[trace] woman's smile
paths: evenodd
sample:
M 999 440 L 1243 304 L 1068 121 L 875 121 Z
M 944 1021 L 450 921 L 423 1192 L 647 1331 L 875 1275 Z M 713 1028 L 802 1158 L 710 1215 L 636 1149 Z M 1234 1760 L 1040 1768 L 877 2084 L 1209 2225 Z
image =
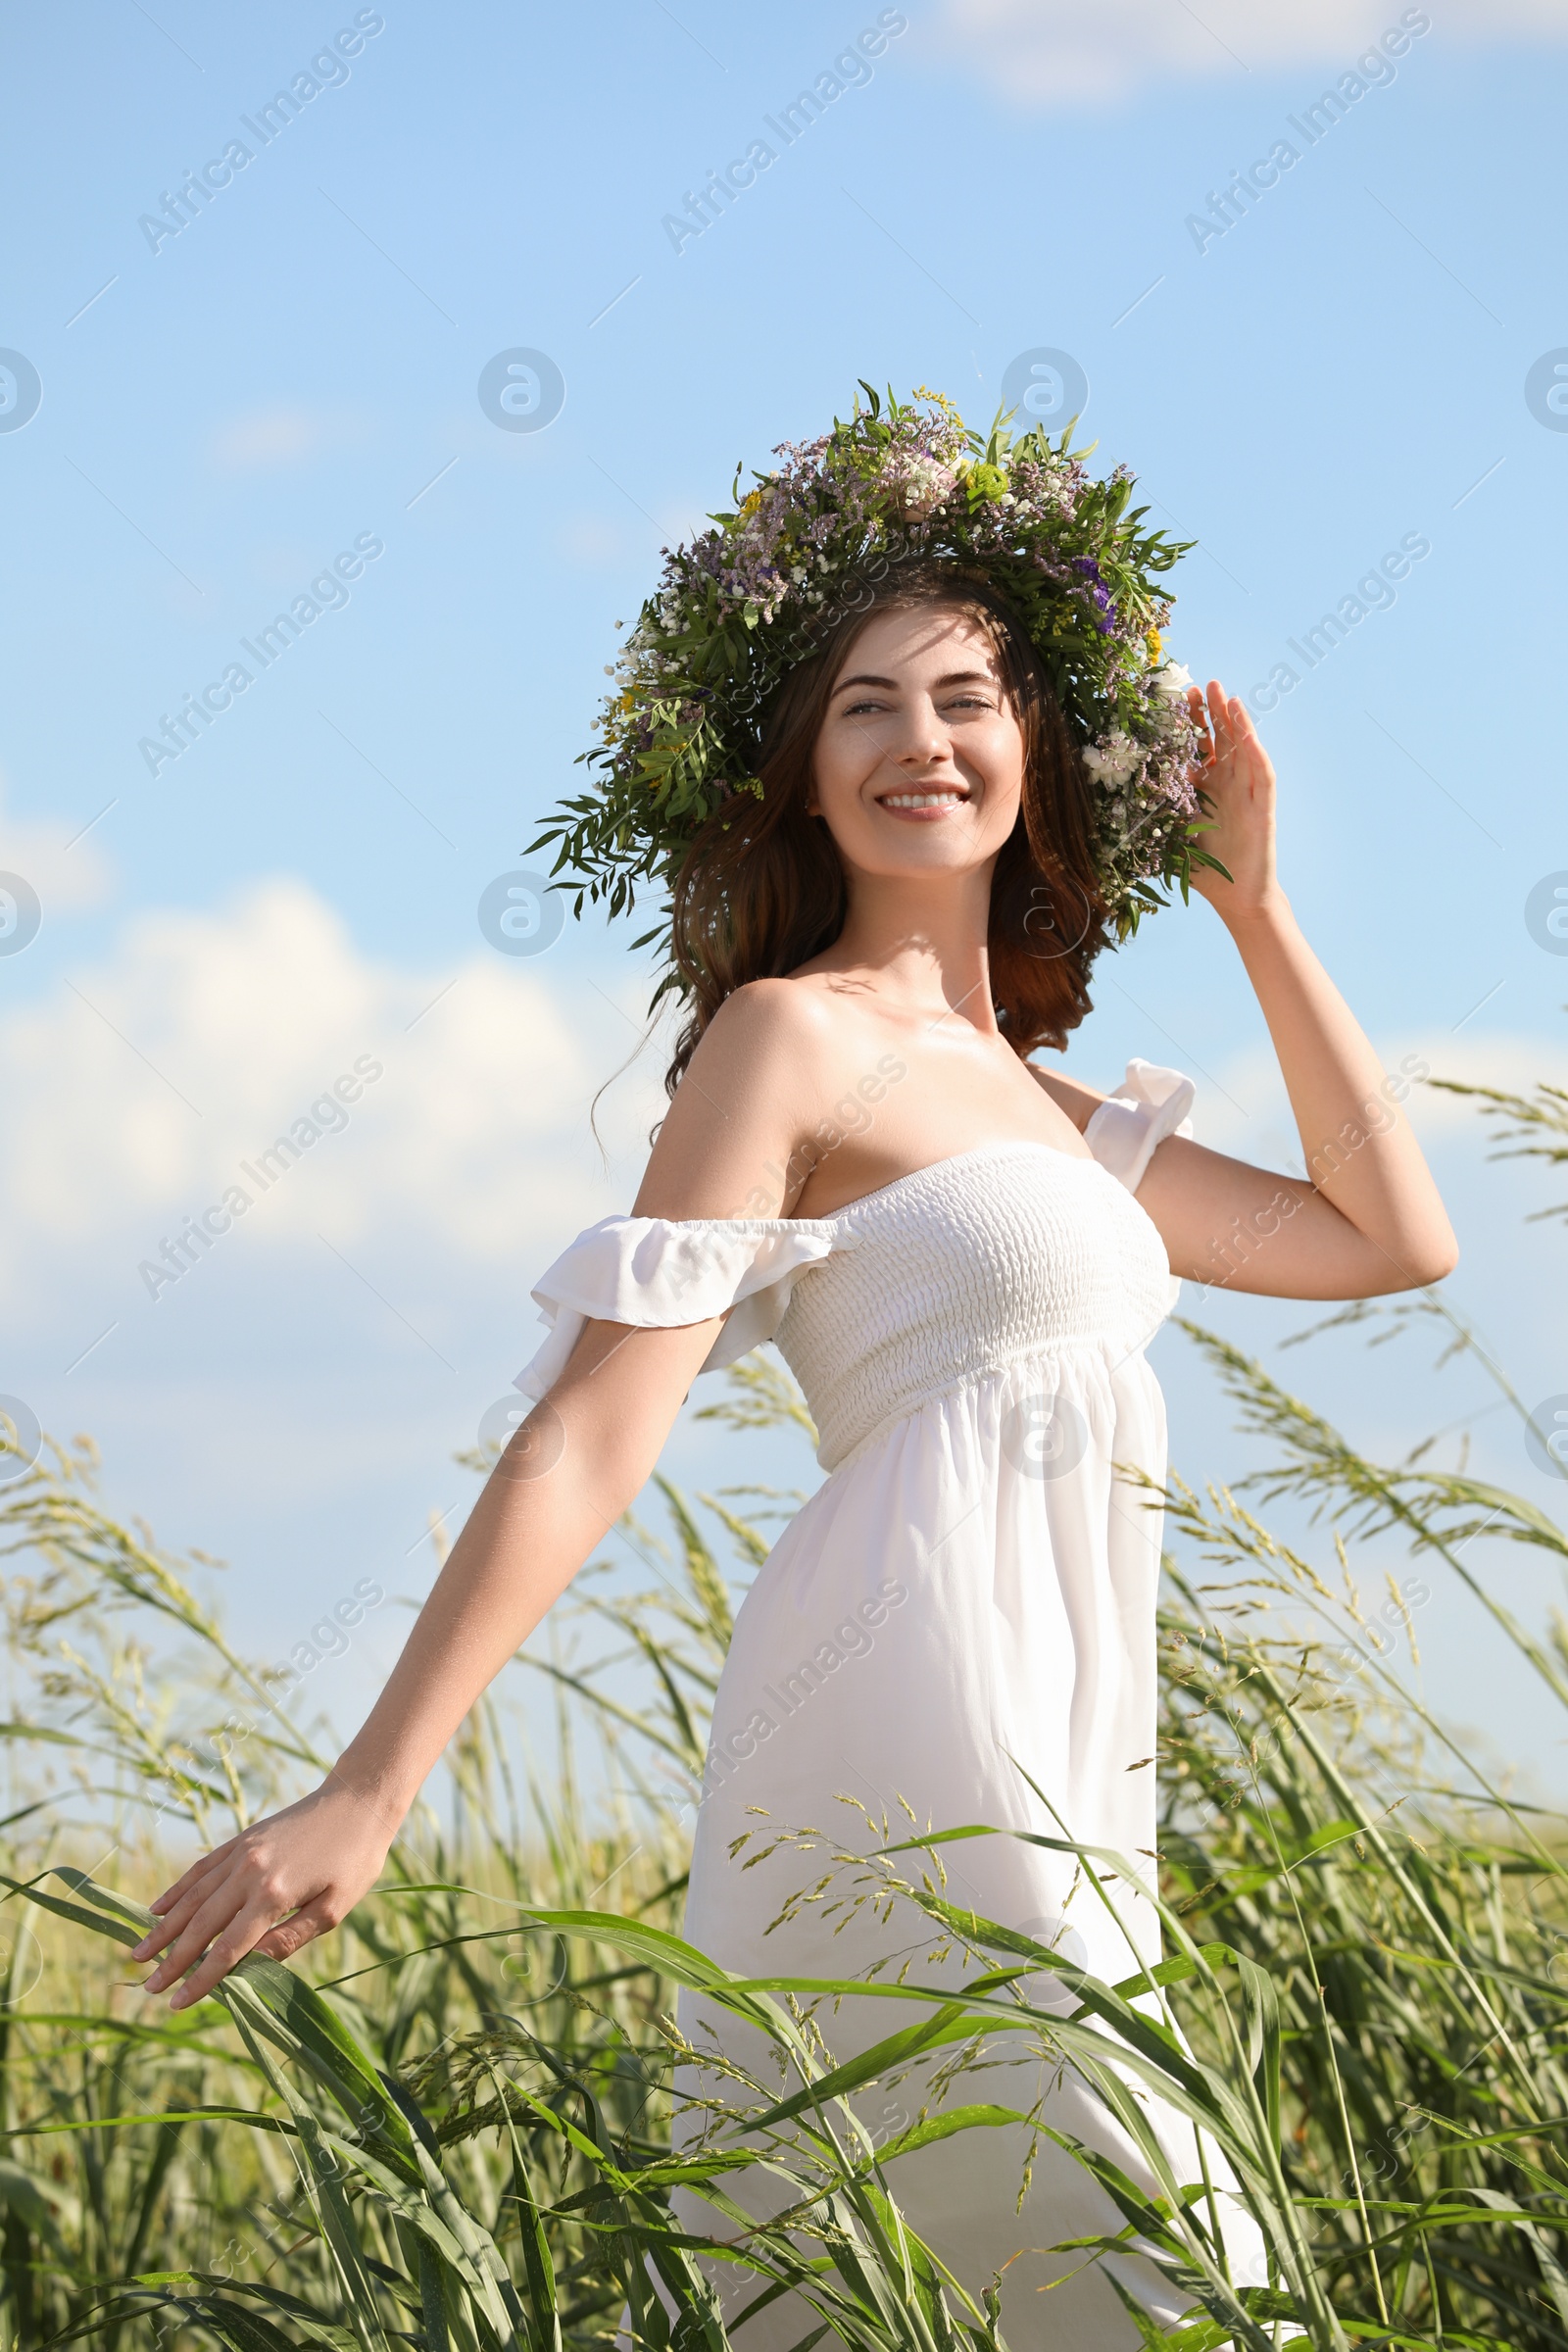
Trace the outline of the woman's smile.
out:
M 959 785 L 903 786 L 874 796 L 877 804 L 902 821 L 928 822 L 941 819 L 950 813 L 968 805 L 971 796 L 967 787 Z

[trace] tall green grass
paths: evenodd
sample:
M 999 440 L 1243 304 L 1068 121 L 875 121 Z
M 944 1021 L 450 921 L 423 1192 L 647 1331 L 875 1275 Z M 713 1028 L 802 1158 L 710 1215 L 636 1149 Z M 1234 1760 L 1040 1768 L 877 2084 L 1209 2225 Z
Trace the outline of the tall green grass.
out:
M 1086 2148 L 1126 2228 L 1191 2296 L 1192 2323 L 1149 2345 L 1561 2347 L 1568 2342 L 1568 1855 L 1562 1817 L 1501 1786 L 1420 1703 L 1408 1675 L 1428 1595 L 1446 1585 L 1486 1615 L 1558 1704 L 1568 1703 L 1568 1640 L 1519 1624 L 1497 1597 L 1488 1545 L 1568 1555 L 1568 1536 L 1531 1501 L 1416 1457 L 1382 1466 L 1228 1343 L 1187 1325 L 1269 1456 L 1246 1489 L 1169 1487 L 1170 1565 L 1160 1616 L 1163 1966 L 1113 1987 L 947 1900 L 939 1855 L 974 1823 L 888 1834 L 862 1872 L 918 1904 L 972 1964 L 963 1986 L 883 1984 L 888 2037 L 866 2057 L 836 2068 L 822 1988 L 731 1981 L 679 1938 L 691 1813 L 737 1586 L 762 1562 L 781 1498 L 751 1489 L 690 1499 L 662 1484 L 662 1531 L 626 1524 L 646 1583 L 596 1562 L 452 1744 L 450 1823 L 421 1803 L 372 1897 L 292 1968 L 252 1959 L 193 2013 L 145 1999 L 124 1958 L 181 1855 L 283 1801 L 329 1761 L 332 1741 L 228 1643 L 183 1564 L 102 1509 L 87 1448 L 57 1450 L 0 1500 L 17 1720 L 7 1724 L 5 2000 L 0 2012 L 0 2342 L 238 2347 L 558 2347 L 634 2339 L 719 2351 L 744 2325 L 714 2279 L 738 2279 L 741 2311 L 788 2292 L 813 2305 L 822 2340 L 873 2349 L 1026 2346 L 1041 2322 L 995 2291 L 971 2303 L 898 2213 L 898 2155 L 997 2122 L 982 2056 L 1038 2042 L 1085 2073 L 1138 2139 L 1163 2194 L 1151 2198 Z M 727 2122 L 682 2162 L 668 2153 L 679 1986 L 760 2030 L 781 2054 L 784 2083 L 733 2081 Z M 1267 2281 L 1233 2278 L 1205 2186 L 1171 2175 L 1131 2085 L 1141 2082 L 1199 2122 L 1228 2158 L 1270 2250 Z M 746 1429 L 810 1424 L 786 1379 L 760 1357 L 740 1366 L 711 1416 Z M 1568 1103 L 1547 1091 L 1484 1103 L 1537 1156 L 1563 1158 Z M 1489 1360 L 1435 1297 L 1348 1311 L 1376 1341 L 1430 1322 L 1449 1348 Z M 707 2201 L 717 2252 L 671 2221 L 674 2185 Z M 553 1734 L 528 1764 L 522 1699 L 543 1678 Z M 1283 1502 L 1309 1537 L 1286 1544 L 1257 1515 Z M 1044 2009 L 1030 1995 L 1045 1967 L 1077 2000 Z M 1117 1858 L 1072 1849 L 1102 1886 Z M 863 2120 L 880 2085 L 892 2133 Z

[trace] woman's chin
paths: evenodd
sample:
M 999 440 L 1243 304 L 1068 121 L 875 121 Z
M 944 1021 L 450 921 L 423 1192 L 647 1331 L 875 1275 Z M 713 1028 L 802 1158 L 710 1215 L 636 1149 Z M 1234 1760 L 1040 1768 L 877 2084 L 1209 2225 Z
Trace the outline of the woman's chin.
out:
M 998 851 L 969 842 L 928 837 L 895 845 L 878 844 L 859 858 L 845 854 L 845 863 L 851 873 L 883 882 L 905 881 L 925 884 L 957 884 L 974 875 L 987 873 L 994 863 Z

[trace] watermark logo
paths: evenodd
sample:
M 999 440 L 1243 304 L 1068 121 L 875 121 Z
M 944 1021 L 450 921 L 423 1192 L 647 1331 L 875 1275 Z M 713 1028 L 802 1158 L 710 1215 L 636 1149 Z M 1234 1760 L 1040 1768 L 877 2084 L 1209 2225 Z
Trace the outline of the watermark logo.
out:
M 477 1433 L 478 1445 L 481 1452 L 493 1447 L 503 1450 L 527 1418 L 532 1408 L 530 1400 L 514 1388 L 490 1405 L 480 1418 Z
M 1396 583 L 1405 581 L 1414 565 L 1430 556 L 1433 544 L 1424 533 L 1412 531 L 1403 534 L 1396 549 L 1391 549 L 1310 627 L 1285 642 L 1300 667 L 1284 661 L 1275 662 L 1266 681 L 1253 687 L 1245 699 L 1254 714 L 1274 711 L 1284 696 L 1294 691 L 1372 612 L 1391 609 L 1396 601 Z
M 140 1260 L 137 1270 L 156 1304 L 163 1290 L 181 1279 L 283 1175 L 325 1136 L 342 1132 L 351 1124 L 349 1109 L 384 1072 L 384 1064 L 368 1053 L 362 1055 L 266 1149 L 238 1162 L 238 1177 L 199 1217 L 187 1216 L 174 1239 L 162 1238 L 159 1257 Z
M 499 428 L 512 432 L 534 432 L 547 428 L 561 413 L 565 400 L 565 380 L 558 365 L 546 353 L 529 347 L 515 347 L 498 352 L 481 370 L 476 388 L 479 404 L 486 416 Z
M 1525 377 L 1525 403 L 1536 420 L 1551 431 L 1568 432 L 1568 346 L 1545 352 L 1536 360 Z M 0 362 L 10 356 L 0 354 Z
M 13 2013 L 38 1984 L 43 1975 L 44 1955 L 38 1938 L 25 1924 L 13 1924 L 0 1937 L 0 1979 L 7 1986 L 6 2008 Z
M 37 935 L 41 922 L 41 903 L 37 893 L 25 878 L 14 872 L 0 871 L 0 956 L 15 955 L 24 951 Z
M 164 765 L 177 760 L 248 688 L 261 672 L 270 667 L 304 632 L 328 611 L 344 610 L 351 601 L 348 583 L 359 580 L 368 566 L 385 553 L 385 544 L 378 534 L 364 531 L 293 599 L 288 611 L 281 611 L 252 638 L 241 637 L 238 642 L 254 668 L 237 660 L 229 663 L 220 679 L 209 683 L 197 697 L 188 693 L 175 714 L 160 714 L 160 734 L 144 735 L 137 747 L 150 773 L 156 778 Z
M 1394 60 L 1406 56 L 1413 42 L 1431 29 L 1432 20 L 1422 8 L 1406 8 L 1397 25 L 1389 27 L 1316 101 L 1285 119 L 1295 138 L 1282 136 L 1273 143 L 1267 155 L 1254 160 L 1245 171 L 1234 170 L 1224 187 L 1207 191 L 1207 212 L 1190 212 L 1184 223 L 1200 256 L 1239 223 L 1265 194 L 1337 125 L 1372 88 L 1390 85 L 1396 77 Z
M 1036 882 L 1030 886 L 1029 905 L 1022 917 L 1024 951 L 1037 960 L 1054 960 L 1077 952 L 1085 940 L 1093 922 L 1093 912 L 1086 893 L 1064 873 L 1051 882 Z
M 1088 1949 L 1080 1933 L 1061 1915 L 1040 1915 L 1022 1921 L 1018 1932 L 1050 1949 L 1053 1954 L 1070 1967 L 1087 1970 L 1089 1963 Z
M 774 1681 L 761 1685 L 759 1698 L 767 1703 L 754 1706 L 746 1722 L 711 1737 L 705 1767 L 703 1790 L 699 1802 L 703 1802 L 790 1719 L 799 1713 L 831 1677 L 875 1648 L 874 1635 L 886 1624 L 890 1611 L 903 1606 L 909 1596 L 909 1588 L 897 1578 L 885 1579 L 830 1628 L 825 1628 L 814 1647 L 791 1668 L 781 1659 L 774 1667 Z
M 876 2113 L 864 2119 L 863 2128 L 868 2131 L 873 2148 L 884 2149 L 910 2128 L 914 2121 L 905 2103 L 888 2095 Z
M 21 1483 L 36 1466 L 42 1452 L 43 1435 L 39 1420 L 25 1401 L 16 1396 L 0 1395 L 0 1491 Z
M 25 426 L 37 412 L 42 399 L 42 382 L 37 370 L 26 357 L 16 350 L 0 348 L 0 432 L 16 431 Z
M 545 953 L 559 939 L 565 922 L 565 901 L 562 892 L 552 887 L 548 878 L 524 868 L 501 874 L 489 883 L 477 903 L 478 927 L 488 942 L 502 954 L 512 956 L 532 956 Z
M 326 89 L 343 86 L 351 77 L 350 64 L 385 27 L 385 20 L 375 9 L 362 9 L 351 26 L 343 27 L 265 104 L 258 106 L 254 116 L 239 116 L 245 136 L 229 138 L 220 155 L 209 159 L 198 172 L 187 170 L 177 187 L 161 191 L 158 212 L 143 213 L 137 223 L 152 254 L 159 254 L 166 243 L 180 235 L 249 165 L 286 129 L 308 104 Z
M 344 1656 L 352 1645 L 349 1636 L 369 1610 L 378 1607 L 385 1598 L 384 1589 L 375 1579 L 361 1578 L 351 1593 L 338 1600 L 329 1612 L 309 1629 L 309 1635 L 292 1644 L 287 1660 L 263 1670 L 262 1678 L 269 1686 L 282 1681 L 291 1694 L 294 1686 L 327 1660 Z M 217 1748 L 217 1740 L 224 1738 L 229 1726 L 215 1737 L 214 1749 L 221 1755 L 228 1750 Z
M 1089 1430 L 1083 1415 L 1071 1399 L 1053 1392 L 1040 1392 L 1019 1399 L 1007 1412 L 1001 1437 L 1004 1455 L 1019 1473 L 1044 1482 L 1065 1477 L 1083 1461 L 1089 1446 Z
M 1041 426 L 1056 434 L 1087 410 L 1090 388 L 1086 370 L 1072 355 L 1053 347 L 1036 347 L 1020 353 L 1009 362 L 1002 380 L 1002 409 L 1015 411 L 1012 428 L 1017 435 Z
M 1568 1394 L 1549 1397 L 1534 1409 L 1526 1426 L 1526 1443 L 1532 1460 L 1546 1476 L 1568 1480 Z
M 1558 871 L 1543 877 L 1530 892 L 1525 905 L 1525 922 L 1530 935 L 1537 945 L 1553 955 L 1568 955 L 1568 871 Z
M 190 1768 L 166 1766 L 158 1778 L 163 1793 L 153 1815 L 155 1829 L 170 1813 L 188 1813 L 192 1778 L 225 1767 L 238 1749 L 294 1693 L 305 1678 L 325 1662 L 343 1657 L 352 1646 L 351 1634 L 386 1597 L 384 1588 L 374 1579 L 363 1578 L 290 1648 L 288 1658 L 260 1669 L 258 1680 L 268 1690 L 269 1705 L 253 1715 L 232 1710 L 221 1725 L 184 1749 Z
M 500 1971 L 507 1984 L 509 1998 L 518 2007 L 532 2007 L 544 2001 L 561 1988 L 567 1975 L 568 1951 L 564 1938 L 554 1935 L 541 1946 L 541 1931 L 521 1931 L 510 1936 L 500 1961 Z
M 564 1420 L 547 1397 L 531 1404 L 520 1397 L 492 1404 L 480 1421 L 479 1436 L 481 1446 L 496 1443 L 504 1447 L 492 1474 L 510 1483 L 532 1483 L 551 1475 L 565 1455 L 567 1440 Z
M 660 222 L 677 256 L 705 232 L 733 205 L 848 89 L 866 85 L 874 75 L 871 61 L 884 55 L 891 41 L 908 29 L 908 18 L 898 8 L 882 9 L 874 25 L 866 26 L 788 104 L 762 118 L 764 131 L 751 141 L 744 154 L 731 159 L 721 170 L 710 171 L 702 187 L 684 191 L 682 212 L 667 212 Z
M 907 1075 L 908 1065 L 891 1053 L 881 1055 L 874 1068 L 864 1071 L 809 1135 L 797 1146 L 782 1168 L 772 1159 L 763 1163 L 761 1182 L 754 1188 L 742 1205 L 729 1213 L 738 1217 L 771 1217 L 779 1206 L 791 1210 L 810 1177 L 848 1138 L 867 1135 L 875 1125 L 874 1106 Z

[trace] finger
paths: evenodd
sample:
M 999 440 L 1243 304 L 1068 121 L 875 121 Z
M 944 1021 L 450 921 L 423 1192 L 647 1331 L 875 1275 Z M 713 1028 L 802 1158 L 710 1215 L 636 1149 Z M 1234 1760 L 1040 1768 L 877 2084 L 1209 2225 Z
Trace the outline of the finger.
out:
M 287 1959 L 317 1937 L 329 1932 L 339 1924 L 340 1914 L 331 1897 L 323 1892 L 258 1939 L 252 1950 L 258 1954 L 279 1960 Z
M 1208 687 L 1208 702 L 1217 743 L 1229 737 L 1228 713 L 1226 697 L 1221 683 L 1216 679 L 1210 679 Z
M 171 2010 L 183 2010 L 205 1997 L 225 1975 L 253 1950 L 259 1937 L 276 1921 L 276 1904 L 261 1902 L 258 1898 L 237 1913 L 215 1938 L 198 1964 L 170 1996 Z
M 240 1833 L 196 1859 L 176 1882 L 152 1900 L 149 1907 L 155 1912 L 162 1913 L 181 1898 L 187 1889 L 218 1861 L 229 1854 L 238 1841 Z
M 233 1918 L 250 1908 L 266 1914 L 264 1925 L 270 1925 L 293 1907 L 292 1901 L 260 1873 L 253 1861 L 248 1868 L 244 1862 L 228 1870 L 199 1908 L 190 1915 L 142 1988 L 153 1993 L 164 1990 L 200 1959 L 215 1936 L 224 1932 Z
M 173 1940 L 203 1902 L 208 1898 L 232 1863 L 209 1857 L 184 1893 L 130 1950 L 134 1959 L 150 1959 Z

